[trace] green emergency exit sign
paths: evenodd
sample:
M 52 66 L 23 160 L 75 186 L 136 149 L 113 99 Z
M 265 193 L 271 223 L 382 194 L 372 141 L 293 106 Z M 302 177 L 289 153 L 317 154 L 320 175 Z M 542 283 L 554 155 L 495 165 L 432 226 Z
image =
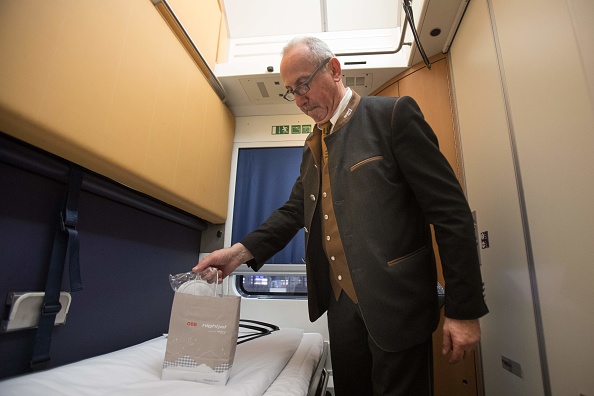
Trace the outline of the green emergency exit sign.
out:
M 312 132 L 312 125 L 304 125 L 297 124 L 293 125 L 282 125 L 272 126 L 271 133 L 273 135 L 298 134 L 308 134 Z
M 280 125 L 278 126 L 273 126 L 272 129 L 272 134 L 275 135 L 289 134 L 290 128 L 290 126 L 288 125 Z

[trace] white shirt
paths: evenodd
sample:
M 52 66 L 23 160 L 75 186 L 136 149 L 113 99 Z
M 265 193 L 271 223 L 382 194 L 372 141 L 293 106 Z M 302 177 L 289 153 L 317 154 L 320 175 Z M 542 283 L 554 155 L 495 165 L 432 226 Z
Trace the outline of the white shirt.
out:
M 352 96 L 352 90 L 348 87 L 346 92 L 333 115 L 330 120 L 332 127 L 330 131 L 331 134 L 337 121 L 337 120 L 342 113 L 346 108 Z

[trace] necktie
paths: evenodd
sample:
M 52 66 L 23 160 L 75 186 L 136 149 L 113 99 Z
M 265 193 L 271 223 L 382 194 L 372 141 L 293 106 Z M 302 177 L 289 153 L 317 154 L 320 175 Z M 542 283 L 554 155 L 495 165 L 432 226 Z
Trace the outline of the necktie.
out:
M 330 121 L 328 121 L 318 126 L 322 132 L 321 140 L 322 144 L 322 153 L 323 163 L 326 164 L 328 159 L 328 151 L 325 142 L 325 137 L 329 135 L 332 127 L 332 125 Z

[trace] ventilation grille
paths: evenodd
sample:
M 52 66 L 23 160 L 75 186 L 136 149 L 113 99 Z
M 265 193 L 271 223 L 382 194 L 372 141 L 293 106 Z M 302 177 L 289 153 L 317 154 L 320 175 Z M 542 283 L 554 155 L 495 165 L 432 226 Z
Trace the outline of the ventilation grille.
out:
M 286 90 L 279 76 L 273 76 L 269 77 L 265 77 L 243 78 L 239 79 L 241 85 L 247 97 L 252 104 L 284 104 L 288 103 L 282 98 Z M 346 87 L 349 87 L 361 95 L 368 95 L 372 89 L 372 73 L 364 73 L 354 74 L 348 71 L 347 74 L 343 74 L 343 82 Z
M 279 76 L 275 77 L 266 77 L 244 78 L 239 80 L 244 91 L 250 101 L 255 104 L 276 103 L 289 103 L 282 98 L 286 91 L 286 90 Z
M 343 75 L 343 82 L 345 86 L 357 91 L 360 95 L 364 95 L 368 94 L 372 86 L 372 75 L 369 73 L 353 74 L 349 73 L 348 75 Z

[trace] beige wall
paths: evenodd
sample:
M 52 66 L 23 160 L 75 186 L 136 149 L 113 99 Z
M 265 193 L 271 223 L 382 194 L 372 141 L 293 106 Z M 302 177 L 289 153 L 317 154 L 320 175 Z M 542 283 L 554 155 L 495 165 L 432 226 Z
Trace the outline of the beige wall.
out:
M 544 391 L 541 357 L 546 353 L 552 395 L 594 395 L 594 380 L 591 369 L 594 359 L 594 320 L 591 304 L 594 299 L 594 277 L 592 231 L 594 223 L 594 179 L 591 174 L 594 167 L 594 114 L 587 82 L 592 71 L 584 68 L 583 57 L 591 57 L 593 49 L 580 44 L 567 2 L 551 0 L 475 0 L 470 3 L 450 52 L 469 200 L 473 209 L 477 211 L 479 231 L 488 231 L 491 245 L 481 253 L 487 300 L 491 313 L 482 320 L 483 332 L 482 348 L 486 395 L 542 395 Z M 521 379 L 504 370 L 501 363 L 502 354 L 522 364 L 523 375 Z M 537 342 L 537 320 L 533 303 L 542 313 L 543 344 L 541 349 Z M 588 9 L 584 2 L 572 1 L 574 7 Z M 533 293 L 534 285 L 538 287 L 538 296 Z
M 222 23 L 222 15 L 219 0 L 198 1 L 194 0 L 167 0 L 169 4 L 176 14 L 184 27 L 200 51 L 202 55 L 210 67 L 214 69 L 217 58 L 218 44 L 218 38 Z
M 130 0 L 92 2 L 75 0 L 54 2 L 31 0 L 4 0 L 0 5 L 0 130 L 212 222 L 221 224 L 226 218 L 231 151 L 234 131 L 234 118 L 208 84 L 205 78 L 150 1 Z M 218 1 L 198 2 L 175 0 L 172 5 L 187 23 L 209 61 L 215 62 L 221 17 Z

